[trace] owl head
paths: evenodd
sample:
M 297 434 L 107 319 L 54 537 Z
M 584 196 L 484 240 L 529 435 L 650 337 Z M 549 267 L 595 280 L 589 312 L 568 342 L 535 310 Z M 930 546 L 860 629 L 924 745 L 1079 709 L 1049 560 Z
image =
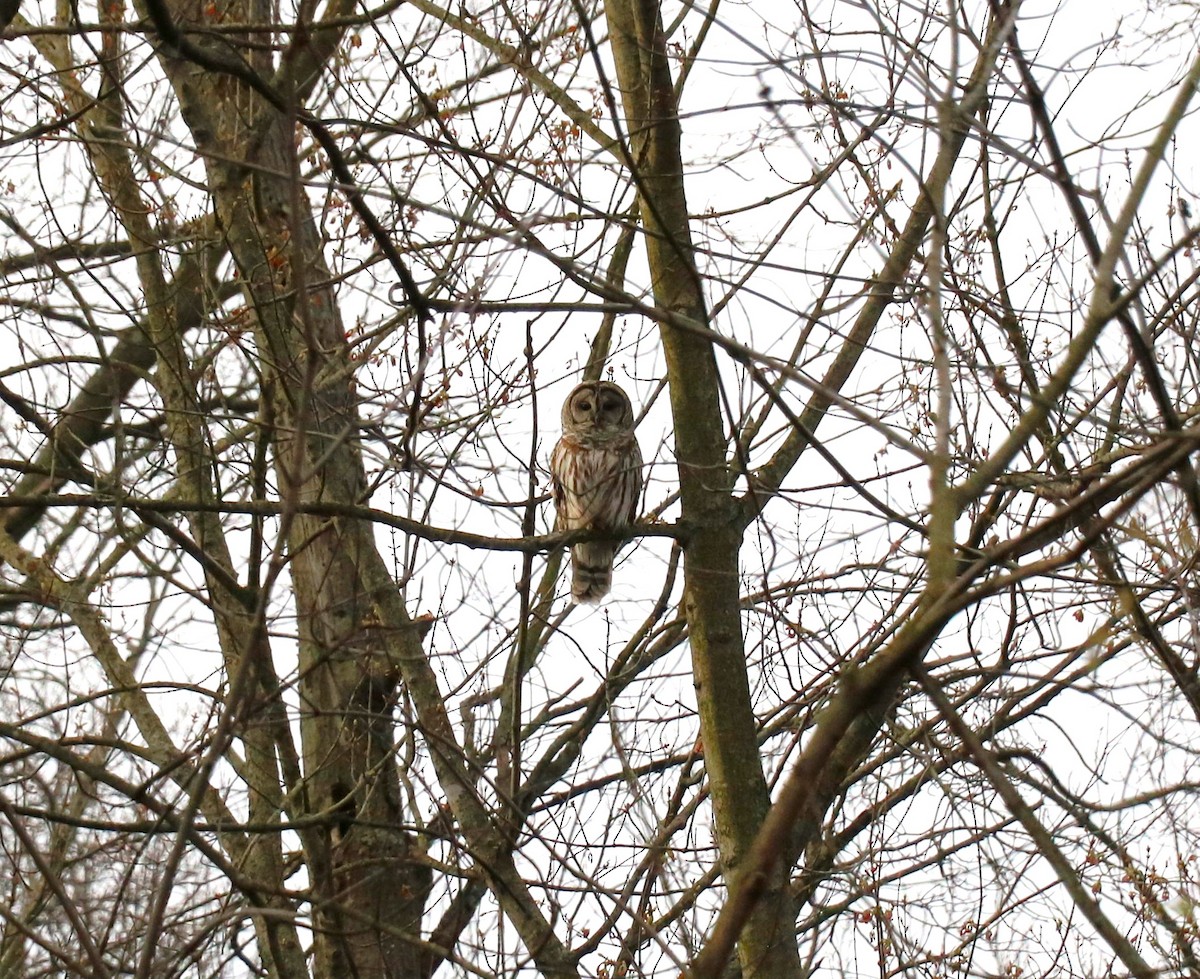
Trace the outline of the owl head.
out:
M 563 431 L 577 435 L 595 435 L 606 436 L 630 433 L 634 426 L 633 409 L 629 398 L 619 385 L 607 381 L 589 381 L 577 385 L 570 393 L 563 405 L 561 417 Z

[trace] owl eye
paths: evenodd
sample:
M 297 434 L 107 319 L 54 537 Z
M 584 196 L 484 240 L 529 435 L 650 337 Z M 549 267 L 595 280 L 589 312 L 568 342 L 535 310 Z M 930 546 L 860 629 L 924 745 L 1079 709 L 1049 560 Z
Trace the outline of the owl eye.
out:
M 591 411 L 592 407 L 592 403 L 588 400 L 584 400 L 577 403 L 577 407 L 580 411 L 587 412 Z

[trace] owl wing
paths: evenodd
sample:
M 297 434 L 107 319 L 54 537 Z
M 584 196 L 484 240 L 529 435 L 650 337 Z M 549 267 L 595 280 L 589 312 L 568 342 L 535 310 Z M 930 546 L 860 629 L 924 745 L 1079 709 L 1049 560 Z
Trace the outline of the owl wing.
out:
M 551 495 L 556 510 L 556 514 L 554 526 L 555 530 L 571 529 L 563 525 L 567 509 L 566 502 L 566 495 L 568 491 L 562 476 L 566 472 L 567 458 L 572 449 L 561 437 L 553 449 L 550 461 L 551 481 Z
M 644 476 L 643 467 L 643 460 L 636 437 L 631 434 L 626 461 L 629 471 L 628 477 L 629 482 L 628 507 L 624 520 L 625 524 L 632 524 L 637 518 Z

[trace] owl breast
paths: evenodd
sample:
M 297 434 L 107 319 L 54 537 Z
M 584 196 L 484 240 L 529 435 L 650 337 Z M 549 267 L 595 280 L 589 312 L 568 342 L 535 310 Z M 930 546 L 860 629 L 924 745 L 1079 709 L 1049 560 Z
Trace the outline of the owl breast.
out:
M 564 530 L 590 528 L 600 530 L 616 530 L 632 521 L 640 487 L 641 459 L 636 440 L 630 435 L 598 441 L 570 433 L 563 436 L 555 450 L 552 466 L 555 476 L 554 500 L 558 510 L 558 528 Z

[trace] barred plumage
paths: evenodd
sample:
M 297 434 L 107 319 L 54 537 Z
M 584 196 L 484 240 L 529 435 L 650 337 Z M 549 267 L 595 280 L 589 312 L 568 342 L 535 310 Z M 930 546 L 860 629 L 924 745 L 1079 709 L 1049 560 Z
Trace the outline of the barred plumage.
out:
M 636 515 L 642 483 L 642 457 L 633 431 L 634 419 L 632 404 L 622 388 L 610 381 L 584 382 L 573 389 L 562 407 L 562 436 L 552 452 L 553 497 L 557 509 L 556 530 L 589 529 L 617 533 L 630 524 Z M 610 590 L 613 561 L 620 541 L 592 541 L 572 546 L 572 598 L 576 603 L 595 604 Z

